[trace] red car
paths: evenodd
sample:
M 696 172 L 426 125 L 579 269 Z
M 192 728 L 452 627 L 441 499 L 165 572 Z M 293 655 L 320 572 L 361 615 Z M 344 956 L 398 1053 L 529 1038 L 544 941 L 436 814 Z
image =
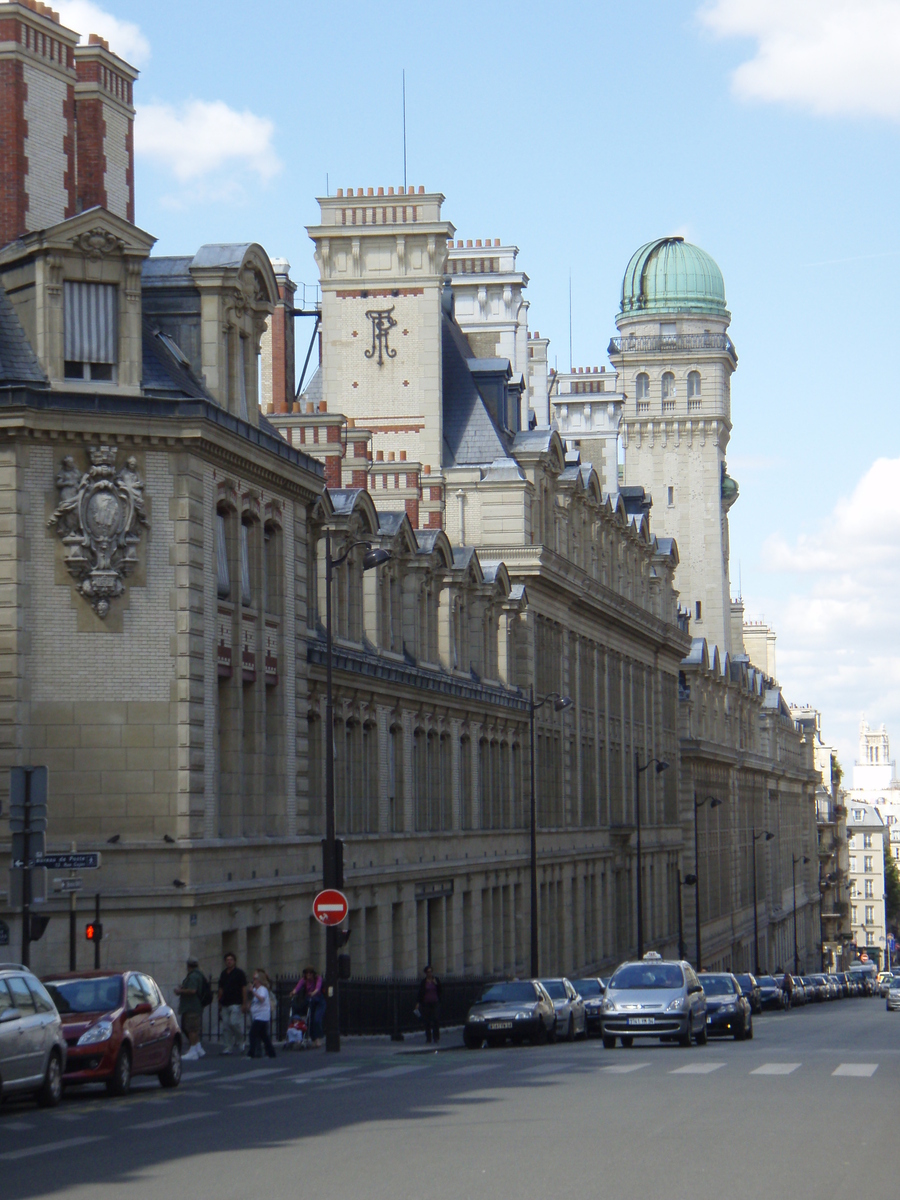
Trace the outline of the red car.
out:
M 135 971 L 115 972 L 94 971 L 53 976 L 42 980 L 59 1012 L 68 1049 L 68 1055 L 63 1082 L 67 1085 L 104 1081 L 110 1094 L 123 1095 L 129 1090 L 133 1074 L 157 1074 L 162 1087 L 177 1087 L 181 1077 L 182 1035 L 174 1011 L 166 1003 L 158 987 L 148 975 Z

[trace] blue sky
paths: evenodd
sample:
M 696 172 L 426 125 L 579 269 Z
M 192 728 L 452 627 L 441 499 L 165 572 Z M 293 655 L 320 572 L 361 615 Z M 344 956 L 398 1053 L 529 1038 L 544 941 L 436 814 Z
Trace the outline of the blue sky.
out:
M 897 417 L 896 315 L 900 249 L 896 207 L 900 110 L 900 4 L 895 0 L 655 0 L 536 3 L 377 4 L 346 0 L 338 7 L 279 2 L 74 0 L 58 5 L 65 21 L 84 34 L 96 29 L 137 66 L 137 223 L 158 237 L 158 253 L 193 252 L 202 242 L 254 240 L 291 261 L 294 278 L 312 283 L 317 276 L 304 226 L 315 222 L 324 186 L 396 186 L 402 182 L 400 71 L 407 77 L 409 182 L 446 194 L 445 213 L 463 237 L 497 237 L 520 246 L 520 266 L 530 275 L 530 326 L 551 337 L 551 357 L 568 366 L 568 283 L 572 275 L 575 365 L 601 365 L 612 333 L 624 267 L 634 248 L 653 237 L 678 231 L 713 255 L 723 271 L 740 363 L 734 382 L 729 470 L 742 490 L 731 516 L 732 580 L 736 592 L 739 566 L 748 616 L 768 619 L 778 631 L 778 672 L 787 698 L 822 708 L 824 736 L 838 743 L 846 767 L 854 761 L 860 712 L 900 739 L 900 645 L 893 611 L 900 596 L 900 440 Z

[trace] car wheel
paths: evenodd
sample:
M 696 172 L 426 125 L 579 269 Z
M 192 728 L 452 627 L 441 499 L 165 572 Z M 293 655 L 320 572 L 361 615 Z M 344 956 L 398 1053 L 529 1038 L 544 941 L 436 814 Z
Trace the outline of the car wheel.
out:
M 689 1020 L 687 1028 L 684 1034 L 680 1035 L 677 1039 L 678 1043 L 681 1047 L 690 1047 L 692 1044 L 692 1021 Z M 706 1033 L 705 1026 L 703 1032 Z
M 43 1107 L 55 1107 L 61 1102 L 63 1092 L 61 1060 L 58 1053 L 54 1050 L 50 1055 L 43 1083 L 37 1095 L 38 1103 Z
M 602 1035 L 602 1043 L 605 1049 L 610 1050 L 615 1049 L 616 1043 L 616 1037 L 611 1035 Z
M 741 1025 L 735 1029 L 733 1037 L 735 1041 L 743 1041 L 746 1036 L 746 1025 L 742 1019 Z
M 555 1044 L 558 1039 L 558 1033 L 556 1020 L 555 1017 L 553 1023 L 547 1031 L 547 1042 L 550 1044 Z
M 463 1036 L 464 1044 L 467 1048 L 472 1050 L 480 1048 L 483 1043 L 484 1039 L 482 1035 L 477 1034 L 473 1031 L 465 1028 Z
M 747 1040 L 752 1040 L 754 1035 L 753 1031 L 753 1027 L 752 1014 L 748 1024 L 746 1034 Z
M 707 1045 L 709 1036 L 707 1027 L 704 1018 L 704 1022 L 699 1032 L 695 1036 L 695 1041 L 698 1046 L 703 1046 Z
M 633 1037 L 629 1035 L 621 1036 L 621 1041 L 624 1048 L 631 1048 L 633 1045 Z
M 106 1083 L 107 1090 L 111 1095 L 121 1096 L 126 1095 L 130 1088 L 132 1075 L 132 1067 L 130 1054 L 126 1046 L 122 1046 L 117 1057 L 112 1076 Z
M 179 1085 L 182 1073 L 182 1058 L 179 1042 L 175 1039 L 172 1046 L 168 1063 L 158 1076 L 161 1086 L 165 1088 L 173 1088 Z
M 570 1014 L 566 1034 L 566 1042 L 572 1042 L 575 1040 L 575 1035 L 574 1016 Z

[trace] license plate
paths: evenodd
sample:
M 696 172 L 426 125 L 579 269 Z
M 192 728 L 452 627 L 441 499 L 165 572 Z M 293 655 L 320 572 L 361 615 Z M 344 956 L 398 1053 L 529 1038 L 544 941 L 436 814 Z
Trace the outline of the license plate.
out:
M 707 1025 L 712 1024 L 712 1020 L 713 1020 L 711 1016 L 707 1016 L 706 1021 Z
M 654 1018 L 648 1017 L 644 1017 L 640 1018 L 628 1018 L 628 1026 L 652 1026 L 654 1023 Z
M 490 1023 L 488 1026 L 489 1031 L 495 1031 L 508 1030 L 513 1028 L 513 1023 L 511 1022 L 498 1022 Z

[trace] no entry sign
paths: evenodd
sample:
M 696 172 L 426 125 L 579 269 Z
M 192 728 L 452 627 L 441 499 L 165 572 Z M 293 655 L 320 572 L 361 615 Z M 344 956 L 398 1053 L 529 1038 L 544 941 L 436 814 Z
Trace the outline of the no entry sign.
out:
M 337 889 L 325 889 L 315 897 L 313 904 L 313 916 L 322 924 L 326 926 L 338 925 L 346 918 L 349 907 L 346 896 Z

